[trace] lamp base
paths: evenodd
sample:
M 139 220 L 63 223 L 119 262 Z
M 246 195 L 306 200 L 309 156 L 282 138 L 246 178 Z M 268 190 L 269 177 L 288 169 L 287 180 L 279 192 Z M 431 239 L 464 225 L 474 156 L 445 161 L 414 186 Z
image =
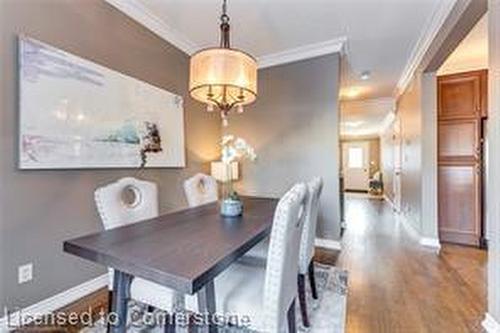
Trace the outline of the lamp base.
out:
M 231 198 L 226 198 L 221 201 L 220 208 L 220 214 L 225 217 L 236 217 L 242 215 L 243 211 L 243 204 L 240 200 L 236 200 Z

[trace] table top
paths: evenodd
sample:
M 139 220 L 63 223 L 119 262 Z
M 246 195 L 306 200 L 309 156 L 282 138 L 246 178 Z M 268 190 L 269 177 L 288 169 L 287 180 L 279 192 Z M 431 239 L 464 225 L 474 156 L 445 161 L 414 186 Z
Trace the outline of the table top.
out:
M 244 212 L 241 217 L 227 218 L 220 216 L 218 202 L 161 215 L 156 218 L 78 238 L 64 242 L 64 251 L 85 259 L 158 283 L 184 293 L 193 294 L 215 277 L 260 241 L 270 234 L 274 213 L 278 200 L 276 199 L 253 197 L 243 197 Z

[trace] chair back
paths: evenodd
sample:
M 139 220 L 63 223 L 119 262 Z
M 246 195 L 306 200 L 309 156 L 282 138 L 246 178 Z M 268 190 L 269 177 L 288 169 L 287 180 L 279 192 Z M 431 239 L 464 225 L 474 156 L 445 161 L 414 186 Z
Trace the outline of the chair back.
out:
M 275 211 L 267 261 L 263 301 L 264 311 L 265 317 L 266 331 L 273 332 L 281 332 L 286 325 L 287 311 L 296 297 L 297 293 L 297 283 L 299 247 L 306 211 L 308 192 L 305 184 L 296 184 L 293 188 L 286 193 L 280 200 Z
M 314 242 L 315 242 L 319 208 L 321 191 L 322 193 L 323 182 L 320 177 L 316 177 L 307 184 L 309 196 L 308 197 L 303 233 L 302 232 L 299 256 L 299 274 L 305 274 L 308 272 L 308 268 L 314 256 Z
M 217 201 L 218 199 L 218 192 L 217 181 L 212 177 L 205 174 L 199 173 L 184 181 L 184 189 L 187 201 L 190 207 L 194 207 L 205 204 Z
M 108 185 L 98 188 L 95 192 L 95 200 L 104 228 L 107 230 L 137 222 L 143 220 L 157 217 L 159 213 L 158 202 L 158 191 L 156 183 L 141 180 L 131 177 L 126 177 Z

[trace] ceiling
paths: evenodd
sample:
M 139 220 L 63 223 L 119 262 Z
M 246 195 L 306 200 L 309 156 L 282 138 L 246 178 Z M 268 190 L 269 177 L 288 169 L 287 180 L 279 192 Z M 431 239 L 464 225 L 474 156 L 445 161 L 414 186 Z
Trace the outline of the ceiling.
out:
M 456 73 L 488 68 L 488 16 L 486 13 L 482 18 L 462 41 L 453 52 L 445 61 L 438 71 L 438 75 Z
M 278 58 L 284 52 L 299 53 L 305 49 L 326 52 L 334 50 L 339 41 L 347 41 L 343 47 L 345 51 L 341 94 L 343 99 L 362 99 L 392 96 L 403 72 L 414 55 L 416 46 L 436 18 L 436 14 L 443 10 L 443 3 L 450 4 L 456 0 L 274 0 L 229 0 L 228 13 L 231 17 L 232 39 L 232 46 L 242 49 L 258 57 L 260 61 Z M 112 4 L 138 20 L 167 39 L 175 45 L 189 53 L 203 47 L 218 45 L 218 29 L 221 0 L 106 0 Z M 360 74 L 367 70 L 371 72 L 371 79 L 364 81 L 360 79 Z M 319 52 L 302 52 L 302 55 L 319 55 Z
M 378 136 L 383 127 L 386 119 L 388 115 L 395 111 L 395 100 L 392 98 L 377 98 L 379 99 L 374 99 L 358 101 L 345 101 L 341 102 L 341 107 L 342 119 L 340 129 L 340 133 L 342 137 Z

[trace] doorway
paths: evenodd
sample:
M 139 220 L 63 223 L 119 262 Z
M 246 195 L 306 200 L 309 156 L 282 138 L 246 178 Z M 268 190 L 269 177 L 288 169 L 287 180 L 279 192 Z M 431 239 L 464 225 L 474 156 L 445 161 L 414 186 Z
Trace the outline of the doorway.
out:
M 344 142 L 342 145 L 344 185 L 344 189 L 347 191 L 364 192 L 368 192 L 369 187 L 370 169 L 370 141 L 353 141 L 351 142 Z

